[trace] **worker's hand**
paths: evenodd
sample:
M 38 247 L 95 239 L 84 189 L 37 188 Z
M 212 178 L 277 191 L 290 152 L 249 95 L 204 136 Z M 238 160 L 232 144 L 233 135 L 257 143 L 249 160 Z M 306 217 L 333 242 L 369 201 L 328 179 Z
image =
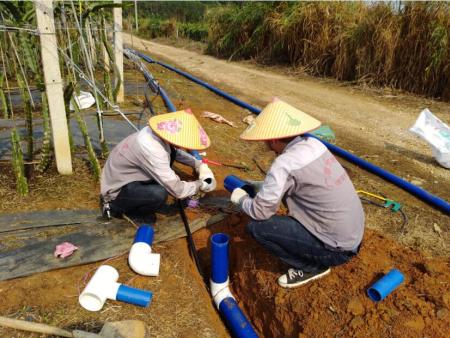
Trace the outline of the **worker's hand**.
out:
M 199 175 L 199 179 L 201 182 L 200 190 L 204 192 L 209 192 L 213 191 L 216 187 L 217 183 L 213 173 L 210 169 L 207 164 L 203 163 L 199 166 L 198 171 Z
M 230 199 L 233 204 L 238 205 L 240 204 L 240 200 L 244 197 L 248 197 L 249 196 L 247 192 L 244 190 L 240 188 L 235 188 L 237 189 L 234 189 L 231 195 Z

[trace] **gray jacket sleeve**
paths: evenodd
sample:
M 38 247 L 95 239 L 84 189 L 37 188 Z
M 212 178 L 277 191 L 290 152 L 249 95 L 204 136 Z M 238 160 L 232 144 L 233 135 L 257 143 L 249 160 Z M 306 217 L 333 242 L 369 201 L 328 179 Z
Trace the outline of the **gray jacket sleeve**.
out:
M 198 168 L 202 162 L 198 160 L 192 155 L 183 150 L 179 149 L 176 150 L 176 155 L 175 159 L 176 161 L 189 166 L 193 168 L 198 169 Z
M 152 177 L 173 196 L 179 199 L 183 199 L 191 196 L 197 193 L 200 187 L 201 183 L 200 181 L 187 182 L 181 180 L 179 176 L 174 172 L 170 166 L 170 156 L 166 153 L 162 151 L 158 152 L 154 150 L 147 149 L 144 144 L 142 147 L 143 152 L 146 156 L 142 160 L 143 170 L 147 172 Z
M 254 198 L 245 197 L 240 200 L 240 206 L 245 213 L 255 220 L 264 220 L 268 219 L 276 213 L 281 202 L 283 196 L 289 187 L 288 182 L 289 174 L 290 170 L 288 164 L 283 161 L 283 156 L 279 156 L 272 165 L 264 181 L 260 190 Z

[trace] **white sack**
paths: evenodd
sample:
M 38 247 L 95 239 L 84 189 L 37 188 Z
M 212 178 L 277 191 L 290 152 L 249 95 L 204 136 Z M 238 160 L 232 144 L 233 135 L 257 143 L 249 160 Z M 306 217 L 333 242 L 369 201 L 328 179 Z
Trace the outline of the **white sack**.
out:
M 446 168 L 450 169 L 450 128 L 427 109 L 424 109 L 420 114 L 414 125 L 408 130 L 417 135 L 429 143 L 431 147 L 433 155 L 439 164 Z

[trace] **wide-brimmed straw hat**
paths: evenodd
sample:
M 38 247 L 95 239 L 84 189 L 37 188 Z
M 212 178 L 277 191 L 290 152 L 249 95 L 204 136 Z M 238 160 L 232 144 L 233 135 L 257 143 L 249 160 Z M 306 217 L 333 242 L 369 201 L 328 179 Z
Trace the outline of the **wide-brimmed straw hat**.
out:
M 272 102 L 267 105 L 240 136 L 242 139 L 260 141 L 286 138 L 296 136 L 313 130 L 317 128 L 321 125 L 321 122 L 309 115 L 276 98 Z
M 190 109 L 154 116 L 149 119 L 149 125 L 153 132 L 165 141 L 176 146 L 192 150 L 204 150 L 210 146 L 210 139 Z

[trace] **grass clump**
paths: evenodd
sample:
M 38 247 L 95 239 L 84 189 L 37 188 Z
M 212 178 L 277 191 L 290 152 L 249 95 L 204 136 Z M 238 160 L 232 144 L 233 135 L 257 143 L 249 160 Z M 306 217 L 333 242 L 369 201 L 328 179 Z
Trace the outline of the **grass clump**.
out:
M 426 95 L 450 99 L 450 25 L 449 4 L 445 2 L 414 2 L 401 4 L 400 8 L 394 8 L 391 3 L 337 2 L 308 2 L 290 3 L 252 2 L 243 4 L 220 6 L 209 12 L 207 16 L 209 29 L 208 44 L 208 52 L 217 56 L 229 58 L 254 58 L 260 62 L 287 63 L 295 67 L 302 67 L 311 75 L 328 76 L 347 81 L 364 82 L 379 86 L 388 86 Z

